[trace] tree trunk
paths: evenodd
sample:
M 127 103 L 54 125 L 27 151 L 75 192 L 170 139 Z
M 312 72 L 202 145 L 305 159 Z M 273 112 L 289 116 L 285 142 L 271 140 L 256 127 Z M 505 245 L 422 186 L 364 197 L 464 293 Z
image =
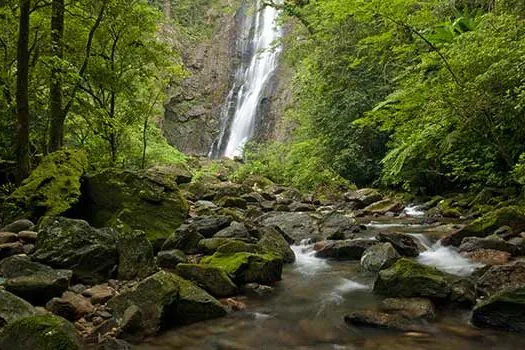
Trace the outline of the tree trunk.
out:
M 15 128 L 15 150 L 17 165 L 17 181 L 21 181 L 28 176 L 30 168 L 29 149 L 29 105 L 28 86 L 29 64 L 29 52 L 28 48 L 29 42 L 30 18 L 30 0 L 20 0 L 19 34 L 17 52 L 17 83 L 16 92 L 17 114 Z
M 171 0 L 164 0 L 163 5 L 164 13 L 166 18 L 170 19 L 171 17 Z
M 63 146 L 65 114 L 62 105 L 63 96 L 62 81 L 62 71 L 60 65 L 54 65 L 51 70 L 50 81 L 49 104 L 49 116 L 51 121 L 49 133 L 49 140 L 48 151 L 51 152 L 58 150 Z M 52 5 L 51 32 L 51 50 L 53 57 L 60 61 L 63 59 L 63 49 L 64 15 L 64 0 L 53 0 Z

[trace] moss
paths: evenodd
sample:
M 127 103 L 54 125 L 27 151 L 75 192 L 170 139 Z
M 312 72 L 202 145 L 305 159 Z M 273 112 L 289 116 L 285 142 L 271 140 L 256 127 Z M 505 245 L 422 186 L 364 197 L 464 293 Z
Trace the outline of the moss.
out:
M 46 315 L 31 316 L 21 319 L 6 326 L 0 336 L 0 348 L 14 350 L 20 349 L 21 350 L 31 349 L 38 350 L 74 350 L 81 349 L 82 347 L 79 337 L 73 325 L 64 320 L 59 317 L 50 314 Z
M 11 216 L 11 220 L 18 218 L 29 218 L 35 220 L 43 216 L 57 216 L 66 212 L 79 201 L 80 196 L 81 178 L 84 174 L 88 166 L 87 156 L 85 152 L 80 150 L 63 150 L 47 155 L 40 164 L 22 184 L 7 200 L 7 210 Z
M 263 249 L 262 249 L 256 245 L 247 243 L 237 240 L 229 240 L 229 241 L 221 245 L 217 248 L 217 252 L 226 254 L 230 254 L 242 252 L 252 253 L 263 252 Z
M 488 213 L 477 219 L 465 228 L 464 231 L 474 233 L 488 233 L 502 226 L 507 225 L 517 229 L 521 229 L 525 228 L 525 221 L 523 209 L 515 206 L 508 207 L 504 207 Z
M 238 287 L 232 282 L 230 278 L 224 270 L 216 267 L 192 264 L 178 264 L 176 268 L 176 273 L 182 277 L 193 282 L 211 294 L 217 297 L 229 297 L 235 295 Z

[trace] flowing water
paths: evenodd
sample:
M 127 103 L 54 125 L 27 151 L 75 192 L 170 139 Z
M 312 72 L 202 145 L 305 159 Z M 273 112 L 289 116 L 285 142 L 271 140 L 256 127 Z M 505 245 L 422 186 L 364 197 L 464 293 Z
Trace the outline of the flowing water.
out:
M 250 140 L 254 134 L 257 122 L 258 112 L 264 90 L 272 77 L 277 66 L 277 59 L 281 50 L 280 46 L 273 47 L 282 34 L 280 29 L 275 22 L 279 14 L 277 10 L 272 7 L 262 7 L 263 0 L 257 0 L 256 9 L 251 17 L 245 19 L 243 36 L 249 38 L 243 42 L 241 49 L 243 57 L 235 75 L 235 80 L 232 88 L 223 107 L 222 116 L 223 125 L 219 139 L 211 151 L 212 156 L 222 156 L 233 158 L 241 155 L 246 142 Z
M 385 330 L 349 327 L 344 322 L 342 317 L 353 311 L 377 308 L 381 298 L 372 293 L 374 274 L 360 272 L 359 262 L 343 262 L 320 259 L 314 256 L 313 246 L 306 241 L 293 247 L 297 259 L 294 264 L 286 266 L 283 275 L 283 280 L 276 285 L 274 293 L 270 297 L 243 299 L 248 308 L 243 312 L 235 312 L 224 318 L 200 323 L 169 331 L 136 348 L 148 350 L 168 350 L 175 349 L 188 350 L 251 349 L 344 350 L 477 350 L 481 349 L 514 350 L 524 348 L 523 338 L 515 334 L 488 330 L 479 330 L 469 325 L 470 311 L 444 306 L 438 307 L 438 319 L 430 325 L 427 333 L 404 333 Z M 458 275 L 466 275 L 472 272 L 478 265 L 460 256 L 454 249 L 440 246 L 433 234 L 426 233 L 437 229 L 433 226 L 418 223 L 418 214 L 411 218 L 386 218 L 366 222 L 367 229 L 364 234 L 370 238 L 381 231 L 388 230 L 412 234 L 427 250 L 416 259 L 421 263 L 434 266 L 444 271 Z

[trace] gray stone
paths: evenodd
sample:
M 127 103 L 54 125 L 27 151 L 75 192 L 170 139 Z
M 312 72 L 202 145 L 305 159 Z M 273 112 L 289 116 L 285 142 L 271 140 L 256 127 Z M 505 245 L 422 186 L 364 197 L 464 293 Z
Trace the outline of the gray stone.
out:
M 389 268 L 400 256 L 393 246 L 389 243 L 381 243 L 368 248 L 364 253 L 361 258 L 361 269 L 364 271 L 377 272 L 383 269 Z

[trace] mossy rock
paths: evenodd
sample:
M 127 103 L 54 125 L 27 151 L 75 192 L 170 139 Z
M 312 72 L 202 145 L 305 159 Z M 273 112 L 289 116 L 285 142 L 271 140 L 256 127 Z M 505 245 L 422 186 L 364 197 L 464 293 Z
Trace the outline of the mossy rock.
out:
M 193 226 L 184 224 L 178 228 L 175 232 L 168 237 L 162 246 L 162 250 L 171 250 L 175 249 L 180 250 L 187 254 L 193 254 L 198 252 L 198 246 L 200 241 L 205 238 Z
M 525 286 L 520 288 L 508 290 L 498 293 L 477 304 L 473 311 L 472 318 L 472 322 L 476 327 L 493 328 L 521 332 L 525 332 L 525 319 L 523 316 L 525 313 Z
M 7 291 L 0 289 L 0 328 L 19 319 L 35 315 L 37 313 L 35 308 L 31 304 L 24 300 Z
M 238 288 L 229 277 L 224 270 L 219 268 L 210 266 L 193 264 L 178 264 L 176 268 L 176 273 L 182 277 L 193 282 L 197 285 L 205 290 L 213 296 L 221 298 L 234 296 L 237 292 Z
M 235 197 L 227 196 L 219 199 L 217 202 L 218 205 L 225 208 L 235 208 L 246 209 L 247 207 L 247 203 L 245 199 L 239 197 Z
M 368 206 L 363 209 L 363 213 L 366 215 L 385 215 L 387 212 L 398 213 L 402 211 L 404 207 L 402 203 L 396 200 L 387 198 L 380 201 L 374 203 Z
M 85 172 L 88 166 L 88 162 L 86 152 L 79 150 L 63 150 L 52 153 L 45 157 L 39 165 L 22 184 L 19 188 L 8 197 L 5 208 L 10 220 L 25 218 L 35 220 L 43 216 L 56 216 L 61 215 L 69 211 L 74 205 L 78 203 L 81 195 L 81 179 Z
M 270 227 L 266 227 L 260 229 L 262 236 L 260 240 L 257 244 L 262 250 L 273 253 L 282 257 L 285 263 L 291 263 L 295 262 L 295 254 L 283 236 L 276 228 Z
M 242 252 L 233 254 L 216 252 L 213 256 L 202 259 L 200 264 L 221 268 L 237 283 L 242 284 L 255 282 L 265 284 L 272 283 L 281 280 L 283 264 L 283 258 L 272 253 L 259 254 Z
M 233 240 L 233 239 L 219 246 L 216 251 L 225 254 L 231 254 L 243 252 L 254 253 L 263 253 L 265 250 L 259 246 L 254 244 L 247 243 L 239 240 Z
M 189 205 L 182 195 L 178 187 L 176 178 L 168 177 L 160 177 L 157 171 L 153 175 L 147 171 L 132 171 L 117 169 L 107 169 L 86 177 L 86 185 L 82 188 L 85 199 L 85 209 L 88 213 L 87 219 L 96 226 L 121 226 L 146 232 L 148 238 L 153 244 L 155 248 L 159 248 L 163 241 L 182 224 L 188 215 Z
M 383 295 L 391 297 L 425 297 L 443 299 L 449 297 L 451 290 L 450 283 L 446 275 L 435 268 L 423 265 L 408 259 L 403 258 L 396 261 L 393 266 L 385 270 L 380 271 L 378 276 L 374 284 L 374 292 Z
M 229 242 L 234 241 L 233 239 L 229 238 L 210 238 L 206 239 L 203 239 L 198 242 L 198 251 L 207 255 L 211 255 L 215 253 L 218 249 L 221 246 Z
M 155 264 L 153 248 L 145 233 L 143 231 L 135 230 L 133 231 L 121 232 L 117 234 L 118 269 L 118 279 L 123 280 L 142 279 L 156 272 L 156 264 Z
M 79 350 L 83 348 L 80 338 L 74 326 L 67 321 L 57 316 L 48 314 L 44 315 L 39 315 L 23 318 L 9 324 L 5 327 L 0 335 L 0 349 L 19 350 Z

